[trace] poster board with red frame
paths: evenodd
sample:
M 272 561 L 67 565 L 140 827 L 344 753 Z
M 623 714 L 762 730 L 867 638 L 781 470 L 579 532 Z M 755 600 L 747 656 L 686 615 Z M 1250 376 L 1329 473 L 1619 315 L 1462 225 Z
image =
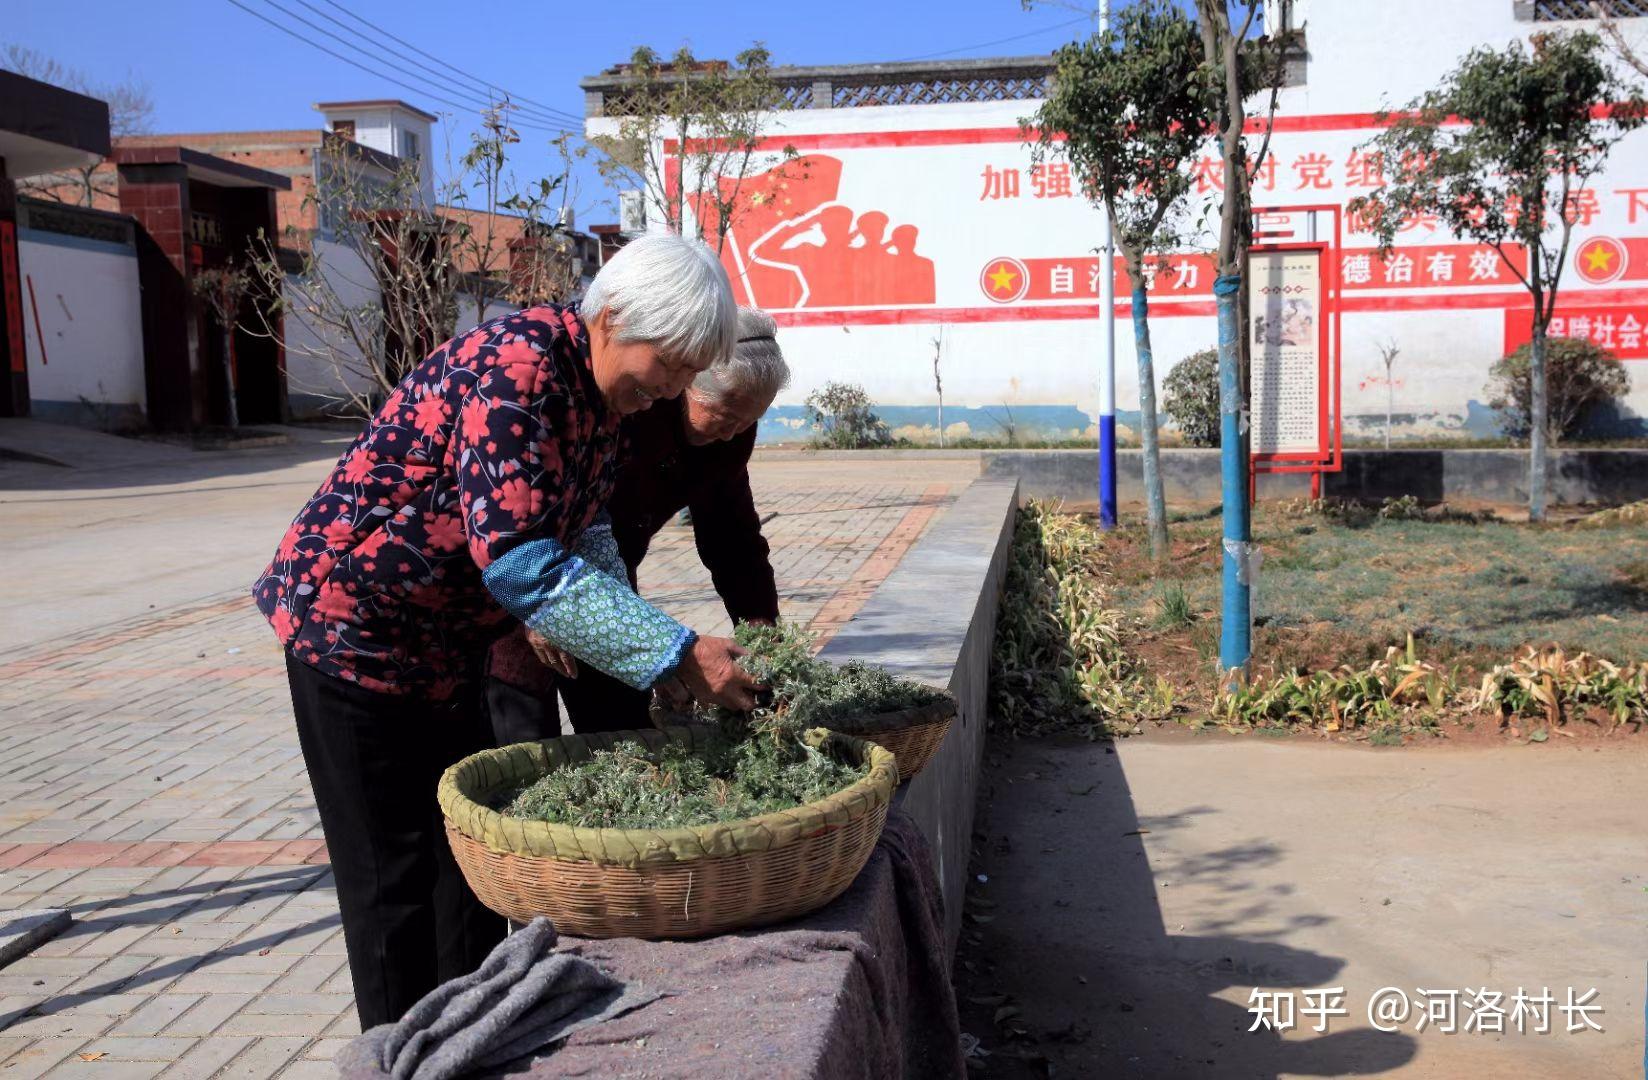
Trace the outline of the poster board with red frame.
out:
M 1324 205 L 1256 209 L 1254 238 L 1264 242 L 1251 247 L 1245 275 L 1249 290 L 1249 327 L 1251 347 L 1250 397 L 1253 443 L 1252 472 L 1311 472 L 1313 496 L 1320 494 L 1320 474 L 1343 469 L 1341 390 L 1341 284 L 1338 271 L 1342 237 L 1341 207 Z M 1332 243 L 1318 237 L 1318 213 L 1330 216 Z M 1297 287 L 1306 272 L 1314 272 L 1308 288 L 1288 291 L 1285 277 Z M 1291 326 L 1282 326 L 1277 313 L 1266 310 L 1274 299 L 1282 317 L 1292 314 Z M 1310 322 L 1305 330 L 1305 307 Z

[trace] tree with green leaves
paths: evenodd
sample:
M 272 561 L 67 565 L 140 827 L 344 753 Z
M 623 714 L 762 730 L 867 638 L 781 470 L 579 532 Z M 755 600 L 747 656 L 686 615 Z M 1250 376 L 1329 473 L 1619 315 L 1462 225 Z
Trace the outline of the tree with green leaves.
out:
M 650 47 L 637 47 L 624 73 L 625 85 L 607 99 L 606 112 L 620 116 L 616 134 L 596 136 L 589 141 L 606 155 L 598 167 L 607 180 L 644 193 L 649 215 L 673 231 L 707 241 L 719 250 L 749 204 L 740 195 L 745 178 L 797 160 L 793 146 L 771 151 L 761 149 L 775 113 L 789 107 L 783 91 L 772 76 L 769 52 L 758 43 L 738 54 L 733 61 L 700 61 L 684 46 L 667 62 Z
M 1112 25 L 1086 41 L 1069 43 L 1058 50 L 1051 92 L 1033 118 L 1037 161 L 1059 154 L 1067 158 L 1088 197 L 1105 211 L 1129 276 L 1139 384 L 1144 482 L 1151 556 L 1159 561 L 1167 556 L 1169 538 L 1160 469 L 1155 380 L 1148 316 L 1148 260 L 1152 254 L 1177 250 L 1187 242 L 1186 202 L 1193 185 L 1191 169 L 1207 135 L 1209 90 L 1197 26 L 1170 0 L 1142 0 L 1118 13 Z
M 1528 46 L 1515 41 L 1502 50 L 1476 48 L 1433 90 L 1417 98 L 1402 113 L 1382 115 L 1387 129 L 1362 148 L 1381 155 L 1386 165 L 1386 184 L 1349 204 L 1348 211 L 1373 231 L 1383 252 L 1390 252 L 1397 232 L 1410 221 L 1432 217 L 1453 234 L 1495 248 L 1502 262 L 1532 295 L 1532 341 L 1529 368 L 1529 516 L 1534 522 L 1545 519 L 1547 498 L 1547 336 L 1568 254 L 1580 196 L 1622 137 L 1645 122 L 1645 104 L 1639 93 L 1627 87 L 1606 61 L 1601 38 L 1589 32 L 1556 32 L 1534 35 Z

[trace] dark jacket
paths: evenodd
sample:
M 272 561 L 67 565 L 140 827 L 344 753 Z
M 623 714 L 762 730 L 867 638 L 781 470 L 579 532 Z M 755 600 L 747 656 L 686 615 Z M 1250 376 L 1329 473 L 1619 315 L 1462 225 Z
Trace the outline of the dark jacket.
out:
M 625 418 L 622 429 L 625 442 L 619 474 L 608 507 L 616 539 L 634 585 L 636 570 L 646 555 L 652 537 L 683 508 L 690 510 L 697 549 L 727 610 L 733 620 L 777 620 L 779 609 L 774 576 L 750 486 L 748 464 L 756 439 L 755 426 L 731 439 L 697 448 L 685 439 L 684 395 Z

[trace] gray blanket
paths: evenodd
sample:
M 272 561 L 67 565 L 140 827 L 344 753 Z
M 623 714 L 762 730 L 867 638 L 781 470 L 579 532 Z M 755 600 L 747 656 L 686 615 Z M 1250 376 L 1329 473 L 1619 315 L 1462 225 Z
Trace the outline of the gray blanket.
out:
M 941 900 L 928 845 L 913 821 L 896 810 L 862 874 L 842 896 L 817 912 L 788 924 L 696 941 L 562 939 L 559 954 L 580 957 L 626 983 L 670 988 L 671 996 L 572 1033 L 555 1052 L 521 1063 L 519 1075 L 536 1080 L 567 1077 L 690 1080 L 951 1080 L 965 1076 L 954 995 L 946 959 Z M 345 1080 L 381 1080 L 385 1072 L 345 1068 Z
M 518 1061 L 575 1032 L 657 1000 L 662 994 L 623 984 L 575 955 L 555 954 L 556 932 L 550 920 L 541 918 L 499 944 L 475 973 L 442 984 L 415 1004 L 396 1024 L 375 1026 L 341 1050 L 337 1064 L 343 1077 L 391 1077 L 395 1080 L 437 1080 L 482 1074 Z

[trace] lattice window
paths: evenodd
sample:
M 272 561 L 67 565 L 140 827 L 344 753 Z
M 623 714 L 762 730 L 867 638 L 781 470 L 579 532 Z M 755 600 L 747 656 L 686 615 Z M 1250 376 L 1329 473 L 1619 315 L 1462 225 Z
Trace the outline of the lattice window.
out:
M 1566 21 L 1591 19 L 1596 17 L 1590 0 L 1532 0 L 1531 4 L 1518 5 L 1518 16 L 1536 21 Z M 1648 17 L 1648 0 L 1599 0 L 1603 9 L 1611 18 Z
M 834 108 L 985 102 L 1036 99 L 1047 96 L 1050 76 L 1040 74 L 1001 76 L 945 76 L 929 79 L 910 79 L 893 82 L 834 86 L 832 102 Z

